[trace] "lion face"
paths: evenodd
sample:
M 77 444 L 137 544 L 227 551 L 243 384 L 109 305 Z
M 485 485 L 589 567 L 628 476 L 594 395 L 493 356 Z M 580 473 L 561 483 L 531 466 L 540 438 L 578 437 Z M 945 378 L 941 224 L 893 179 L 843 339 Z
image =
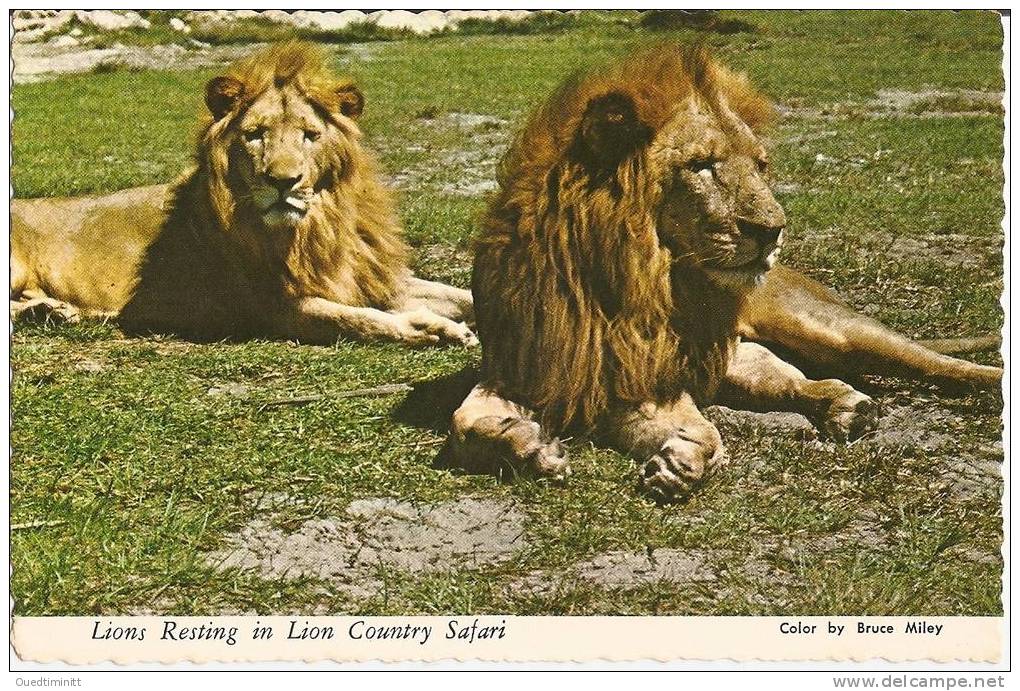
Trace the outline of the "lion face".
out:
M 300 224 L 317 206 L 320 194 L 332 188 L 335 180 L 344 174 L 358 130 L 352 119 L 361 113 L 363 98 L 355 86 L 347 84 L 338 87 L 324 99 L 320 92 L 315 99 L 310 98 L 298 84 L 292 83 L 268 88 L 248 103 L 244 101 L 245 86 L 229 77 L 218 77 L 207 86 L 207 103 L 217 119 L 229 116 L 229 124 L 223 132 L 228 157 L 229 183 L 239 204 L 261 221 L 267 229 L 293 228 Z
M 703 272 L 714 285 L 736 292 L 748 291 L 763 280 L 765 274 L 775 263 L 781 247 L 786 220 L 784 212 L 772 194 L 766 180 L 768 161 L 765 149 L 749 128 L 722 101 L 709 107 L 692 97 L 657 134 L 650 147 L 650 166 L 659 172 L 663 188 L 657 228 L 661 242 L 671 249 L 677 262 Z
M 250 200 L 265 225 L 271 228 L 298 225 L 315 202 L 316 192 L 330 186 L 323 178 L 332 174 L 329 157 L 325 155 L 344 136 L 335 126 L 325 120 L 293 88 L 280 91 L 273 89 L 260 96 L 239 120 L 231 149 L 234 170 L 243 189 L 239 197 Z

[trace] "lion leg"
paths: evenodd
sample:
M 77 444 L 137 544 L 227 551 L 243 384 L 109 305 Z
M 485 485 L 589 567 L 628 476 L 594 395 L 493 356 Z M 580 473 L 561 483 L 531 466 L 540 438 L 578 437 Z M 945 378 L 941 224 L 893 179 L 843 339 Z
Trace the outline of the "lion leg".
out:
M 747 339 L 777 343 L 812 363 L 832 368 L 839 374 L 871 374 L 905 376 L 925 380 L 956 382 L 987 388 L 1000 386 L 1002 368 L 981 365 L 938 353 L 897 333 L 875 320 L 854 311 L 824 286 L 788 268 L 776 267 L 767 277 L 764 284 L 752 293 L 741 313 L 740 333 Z
M 999 336 L 985 336 L 981 337 L 917 340 L 916 343 L 934 352 L 946 355 L 954 355 L 979 352 L 999 351 L 1001 345 L 1001 340 Z
M 16 235 L 12 240 L 12 248 L 10 256 L 10 297 L 9 304 L 11 322 L 28 321 L 73 323 L 79 321 L 81 315 L 79 310 L 70 304 L 51 297 L 36 287 L 32 277 L 32 273 L 25 260 Z
M 414 346 L 450 344 L 472 346 L 478 344 L 474 334 L 464 325 L 423 309 L 407 312 L 393 313 L 371 308 L 344 305 L 321 298 L 304 298 L 287 304 L 282 313 L 277 316 L 276 329 L 282 337 L 296 339 L 304 343 L 332 344 L 344 336 L 366 341 L 387 340 Z
M 742 342 L 737 347 L 717 396 L 717 402 L 733 407 L 763 412 L 779 410 L 804 414 L 826 437 L 839 441 L 851 441 L 874 429 L 878 419 L 878 406 L 871 398 L 838 379 L 813 380 L 806 378 L 800 370 L 777 357 L 772 352 L 758 344 Z
M 570 474 L 566 449 L 559 440 L 546 435 L 530 410 L 500 396 L 491 389 L 479 384 L 470 393 L 453 415 L 450 438 L 450 448 L 454 461 L 463 468 L 493 472 L 507 466 L 513 471 L 561 479 Z
M 686 496 L 726 460 L 725 451 L 718 430 L 701 413 L 689 395 L 685 394 L 678 400 L 664 404 L 648 402 L 636 407 L 620 408 L 609 413 L 600 425 L 604 440 L 612 447 L 636 460 L 641 465 L 641 485 L 658 502 L 676 501 Z
M 470 291 L 441 283 L 422 279 L 409 274 L 402 291 L 396 302 L 396 311 L 408 311 L 420 309 L 426 309 L 450 320 L 474 324 L 474 317 L 472 296 Z
M 66 302 L 57 300 L 37 291 L 26 291 L 21 294 L 20 299 L 10 301 L 10 316 L 12 322 L 29 321 L 52 323 L 76 323 L 80 321 L 82 314 L 78 308 Z

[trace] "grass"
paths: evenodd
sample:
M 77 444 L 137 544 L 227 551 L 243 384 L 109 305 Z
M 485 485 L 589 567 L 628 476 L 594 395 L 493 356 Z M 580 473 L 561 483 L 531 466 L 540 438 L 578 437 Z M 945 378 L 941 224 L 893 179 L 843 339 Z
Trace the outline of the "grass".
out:
M 406 394 L 341 400 L 330 393 L 394 382 L 429 382 L 477 362 L 479 353 L 460 349 L 417 351 L 343 343 L 327 348 L 268 342 L 196 345 L 169 338 L 127 339 L 110 324 L 19 327 L 13 340 L 11 522 L 55 522 L 14 531 L 12 593 L 21 615 L 116 614 L 154 606 L 171 613 L 346 611 L 378 614 L 492 612 L 531 614 L 1001 614 L 1001 482 L 969 481 L 962 470 L 1001 460 L 998 395 L 949 395 L 922 384 L 872 378 L 859 384 L 888 407 L 934 412 L 931 447 L 920 441 L 835 447 L 772 434 L 746 422 L 722 429 L 732 463 L 687 505 L 659 508 L 638 495 L 631 461 L 579 441 L 572 446 L 574 476 L 565 488 L 527 480 L 506 484 L 433 466 L 449 410 L 441 403 L 407 408 Z M 951 98 L 927 105 L 924 117 L 868 109 L 878 90 L 1001 90 L 1001 32 L 996 15 L 972 12 L 720 12 L 719 20 L 747 22 L 755 31 L 704 34 L 724 60 L 746 70 L 791 113 L 771 135 L 775 183 L 792 225 L 783 260 L 825 281 L 855 305 L 912 336 L 976 335 L 1001 326 L 1002 116 L 964 109 Z M 449 35 L 329 49 L 336 67 L 355 76 L 368 97 L 363 125 L 388 174 L 401 180 L 400 209 L 419 273 L 464 286 L 471 270 L 467 245 L 485 200 L 443 191 L 473 166 L 490 178 L 498 141 L 570 70 L 613 57 L 650 40 L 701 35 L 689 29 L 646 32 L 628 15 L 611 15 L 538 34 Z M 275 519 L 291 529 L 305 520 L 341 514 L 355 498 L 383 496 L 430 504 L 470 495 L 511 501 L 527 516 L 526 547 L 503 564 L 419 575 L 382 567 L 386 587 L 369 600 L 353 601 L 313 578 L 263 580 L 253 573 L 212 569 L 204 556 L 261 513 L 256 498 L 280 491 L 302 502 Z M 18 197 L 96 193 L 172 179 L 189 160 L 194 120 L 210 70 L 103 72 L 14 86 L 14 186 Z M 514 585 L 529 574 L 569 574 L 576 564 L 613 550 L 641 551 L 672 548 L 705 555 L 715 580 L 694 585 L 663 582 L 620 589 L 571 578 L 547 590 L 531 591 Z M 487 114 L 497 125 L 452 126 L 451 113 Z M 267 399 L 322 394 L 307 406 L 262 407 Z M 224 384 L 240 384 L 234 395 L 209 395 Z

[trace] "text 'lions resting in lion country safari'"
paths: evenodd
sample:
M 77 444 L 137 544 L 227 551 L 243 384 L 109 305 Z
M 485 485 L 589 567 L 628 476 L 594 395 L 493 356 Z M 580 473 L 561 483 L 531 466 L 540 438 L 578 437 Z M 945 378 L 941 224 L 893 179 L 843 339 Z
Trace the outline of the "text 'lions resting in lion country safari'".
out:
M 209 112 L 202 124 L 193 169 L 173 185 L 136 188 L 97 198 L 15 200 L 12 205 L 11 306 L 12 317 L 43 316 L 75 321 L 80 315 L 112 317 L 129 332 L 169 332 L 198 340 L 267 337 L 333 345 L 339 338 L 395 341 L 411 345 L 477 343 L 466 322 L 472 320 L 469 291 L 415 278 L 406 267 L 407 251 L 388 195 L 382 185 L 374 161 L 360 144 L 361 133 L 356 123 L 365 101 L 355 85 L 327 74 L 318 49 L 294 41 L 266 49 L 207 83 L 205 99 Z
M 660 502 L 683 498 L 726 459 L 719 433 L 698 409 L 711 401 L 759 411 L 782 410 L 803 413 L 829 438 L 851 441 L 876 427 L 876 402 L 838 379 L 811 380 L 756 341 L 776 344 L 816 368 L 838 374 L 890 374 L 990 388 L 1000 386 L 1002 369 L 974 364 L 937 353 L 996 348 L 997 338 L 938 341 L 924 347 L 853 311 L 820 284 L 776 263 L 787 218 L 766 184 L 767 154 L 757 134 L 774 118 L 774 108 L 740 76 L 713 61 L 703 49 L 659 45 L 613 66 L 570 79 L 532 116 L 501 163 L 499 185 L 476 246 L 472 286 L 478 335 L 483 347 L 481 380 L 454 414 L 449 445 L 455 462 L 472 469 L 503 469 L 561 478 L 569 473 L 566 451 L 557 434 L 584 434 L 637 460 L 643 487 Z

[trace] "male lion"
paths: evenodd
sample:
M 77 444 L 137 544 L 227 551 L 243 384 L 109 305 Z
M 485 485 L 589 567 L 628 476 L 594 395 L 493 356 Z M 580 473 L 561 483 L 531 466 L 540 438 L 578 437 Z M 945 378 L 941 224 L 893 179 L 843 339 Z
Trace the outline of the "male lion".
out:
M 331 344 L 341 337 L 391 340 L 412 345 L 477 342 L 465 322 L 471 318 L 470 292 L 415 278 L 406 268 L 407 250 L 374 161 L 361 145 L 357 120 L 365 101 L 355 85 L 327 74 L 320 54 L 309 46 L 294 42 L 271 47 L 208 82 L 204 98 L 209 110 L 198 141 L 195 168 L 174 185 L 137 188 L 94 198 L 17 200 L 12 204 L 11 315 L 44 314 L 74 320 L 79 314 L 113 316 L 125 330 L 171 332 L 198 340 L 262 336 Z
M 658 48 L 640 54 L 610 69 L 569 80 L 532 117 L 501 164 L 498 191 L 476 247 L 473 282 L 477 329 L 483 348 L 481 381 L 453 416 L 450 450 L 460 464 L 476 467 L 494 462 L 559 478 L 568 472 L 566 451 L 554 436 L 566 430 L 588 433 L 639 461 L 643 486 L 660 501 L 682 497 L 725 458 L 719 434 L 698 408 L 713 400 L 759 410 L 791 410 L 807 415 L 830 437 L 849 440 L 873 428 L 878 410 L 872 399 L 837 379 L 812 380 L 762 346 L 740 338 L 777 342 L 814 363 L 842 371 L 893 372 L 995 386 L 1002 371 L 937 354 L 854 312 L 821 285 L 775 264 L 787 219 L 766 183 L 767 153 L 755 133 L 773 117 L 773 107 L 740 76 L 715 63 L 699 49 Z M 947 350 L 984 343 L 941 342 Z

